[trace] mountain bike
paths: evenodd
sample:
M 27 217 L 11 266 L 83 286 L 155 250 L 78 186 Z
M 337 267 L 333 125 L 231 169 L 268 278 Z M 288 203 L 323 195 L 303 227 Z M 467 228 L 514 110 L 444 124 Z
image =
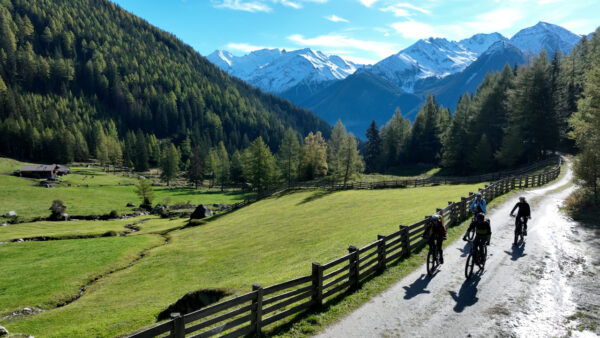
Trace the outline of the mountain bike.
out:
M 524 233 L 523 228 L 525 220 L 525 216 L 521 216 L 517 218 L 515 230 L 514 239 L 513 245 L 517 245 L 519 242 L 523 242 L 524 240 Z
M 429 240 L 429 249 L 427 257 L 427 272 L 428 276 L 431 276 L 439 266 L 442 259 L 442 254 L 435 242 L 435 240 Z
M 472 247 L 466 262 L 465 271 L 465 276 L 468 280 L 473 275 L 474 266 L 477 265 L 480 271 L 484 269 L 486 261 L 487 253 L 487 246 L 485 245 L 485 241 L 481 239 L 479 240 L 475 241 L 479 243 L 474 243 L 473 247 Z

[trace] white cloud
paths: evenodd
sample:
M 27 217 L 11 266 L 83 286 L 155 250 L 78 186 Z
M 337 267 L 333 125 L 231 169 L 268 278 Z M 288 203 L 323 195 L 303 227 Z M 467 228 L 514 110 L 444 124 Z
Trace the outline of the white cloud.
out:
M 413 5 L 409 3 L 399 3 L 381 8 L 381 11 L 387 12 L 391 12 L 397 17 L 407 17 L 412 15 L 409 10 L 416 11 L 425 14 L 432 14 L 429 10 L 419 7 Z
M 543 5 L 555 3 L 560 2 L 564 2 L 564 0 L 538 0 L 537 3 L 539 5 Z
M 386 57 L 397 52 L 398 46 L 394 44 L 376 41 L 360 40 L 348 37 L 340 34 L 322 35 L 312 38 L 306 38 L 302 35 L 297 34 L 288 36 L 288 40 L 302 46 L 333 48 L 340 48 L 358 50 L 367 51 L 375 54 L 379 57 Z
M 374 3 L 378 1 L 379 0 L 359 0 L 363 5 L 367 7 L 371 7 Z
M 403 36 L 403 37 L 411 39 L 419 39 L 426 38 L 434 36 L 438 36 L 435 28 L 427 24 L 419 22 L 413 21 L 406 21 L 404 22 L 399 22 L 391 24 L 391 27 Z
M 244 11 L 249 12 L 269 12 L 273 9 L 267 5 L 264 2 L 256 1 L 232 0 L 222 0 L 222 1 L 215 3 L 213 7 L 220 8 L 224 8 L 228 9 Z
M 343 22 L 347 23 L 350 22 L 346 19 L 339 17 L 335 15 L 330 15 L 332 16 L 326 16 L 325 19 L 326 19 L 333 22 Z
M 468 22 L 462 23 L 459 25 L 465 25 L 475 32 L 492 32 L 507 29 L 513 27 L 515 23 L 524 18 L 526 12 L 513 8 L 500 8 L 476 16 L 476 20 Z
M 310 3 L 315 3 L 324 4 L 329 0 L 211 0 L 214 7 L 219 8 L 224 8 L 228 9 L 244 11 L 249 12 L 271 12 L 272 9 L 269 3 L 275 4 L 279 4 L 290 7 L 295 9 L 299 9 L 303 7 L 301 2 Z

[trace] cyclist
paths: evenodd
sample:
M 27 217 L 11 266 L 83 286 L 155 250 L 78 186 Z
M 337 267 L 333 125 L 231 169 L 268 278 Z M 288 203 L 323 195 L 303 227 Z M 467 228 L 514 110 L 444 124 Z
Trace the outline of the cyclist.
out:
M 485 215 L 482 213 L 478 213 L 475 218 L 474 227 L 475 227 L 476 235 L 474 242 L 474 247 L 476 248 L 479 246 L 488 245 L 490 244 L 491 234 L 492 234 L 490 220 L 485 218 Z
M 436 246 L 439 251 L 440 255 L 440 264 L 444 263 L 443 259 L 442 242 L 447 239 L 447 234 L 445 226 L 443 223 L 443 218 L 436 214 L 431 216 L 429 221 L 426 226 L 423 234 L 423 238 L 427 240 L 430 247 Z
M 473 201 L 469 208 L 469 210 L 473 213 L 477 215 L 479 213 L 485 213 L 487 212 L 486 207 L 486 202 L 481 193 L 479 191 L 476 195 L 476 197 Z M 463 238 L 464 241 L 467 241 L 467 234 L 471 231 L 472 231 L 475 221 L 474 219 L 469 226 L 469 227 Z
M 531 212 L 530 207 L 524 196 L 521 196 L 516 204 L 510 213 L 510 216 L 514 216 L 514 211 L 518 208 L 517 216 L 516 217 L 515 225 L 517 228 L 521 217 L 523 221 L 523 235 L 527 237 L 527 220 L 531 218 Z M 515 230 L 516 232 L 516 227 Z

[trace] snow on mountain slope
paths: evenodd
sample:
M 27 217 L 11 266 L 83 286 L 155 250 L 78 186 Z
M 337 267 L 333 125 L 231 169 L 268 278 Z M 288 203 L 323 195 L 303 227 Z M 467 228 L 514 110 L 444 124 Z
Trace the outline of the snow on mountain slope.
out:
M 535 25 L 521 30 L 510 39 L 510 42 L 527 54 L 536 55 L 544 48 L 551 58 L 555 51 L 561 50 L 564 54 L 568 54 L 581 38 L 581 36 L 575 34 L 562 27 L 544 22 L 540 22 Z
M 288 52 L 284 50 L 274 49 L 257 50 L 245 56 L 237 57 L 226 51 L 215 51 L 207 57 L 214 64 L 231 74 L 267 92 L 280 93 L 301 83 L 305 85 L 316 84 L 327 81 L 343 79 L 352 74 L 361 66 L 336 55 L 329 56 L 321 52 L 310 49 L 303 49 Z
M 373 66 L 369 71 L 387 80 L 408 92 L 412 92 L 416 81 L 420 79 L 431 77 L 444 77 L 461 71 L 477 59 L 480 54 L 497 41 L 506 40 L 502 35 L 496 33 L 492 34 L 477 34 L 470 38 L 456 42 L 441 38 L 434 38 L 422 39 L 402 51 L 383 60 Z

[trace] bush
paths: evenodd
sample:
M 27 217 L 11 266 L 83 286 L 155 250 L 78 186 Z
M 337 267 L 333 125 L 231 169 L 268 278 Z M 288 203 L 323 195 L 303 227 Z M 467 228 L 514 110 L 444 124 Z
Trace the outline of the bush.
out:
M 120 218 L 120 214 L 115 210 L 112 210 L 109 214 L 109 218 L 111 219 L 115 219 Z
M 103 237 L 113 237 L 118 236 L 118 233 L 115 231 L 109 231 L 105 232 L 102 236 Z
M 62 216 L 65 212 L 67 207 L 64 204 L 61 200 L 54 200 L 52 203 L 51 207 L 49 209 L 51 212 L 51 216 L 49 217 L 53 220 L 61 220 Z

